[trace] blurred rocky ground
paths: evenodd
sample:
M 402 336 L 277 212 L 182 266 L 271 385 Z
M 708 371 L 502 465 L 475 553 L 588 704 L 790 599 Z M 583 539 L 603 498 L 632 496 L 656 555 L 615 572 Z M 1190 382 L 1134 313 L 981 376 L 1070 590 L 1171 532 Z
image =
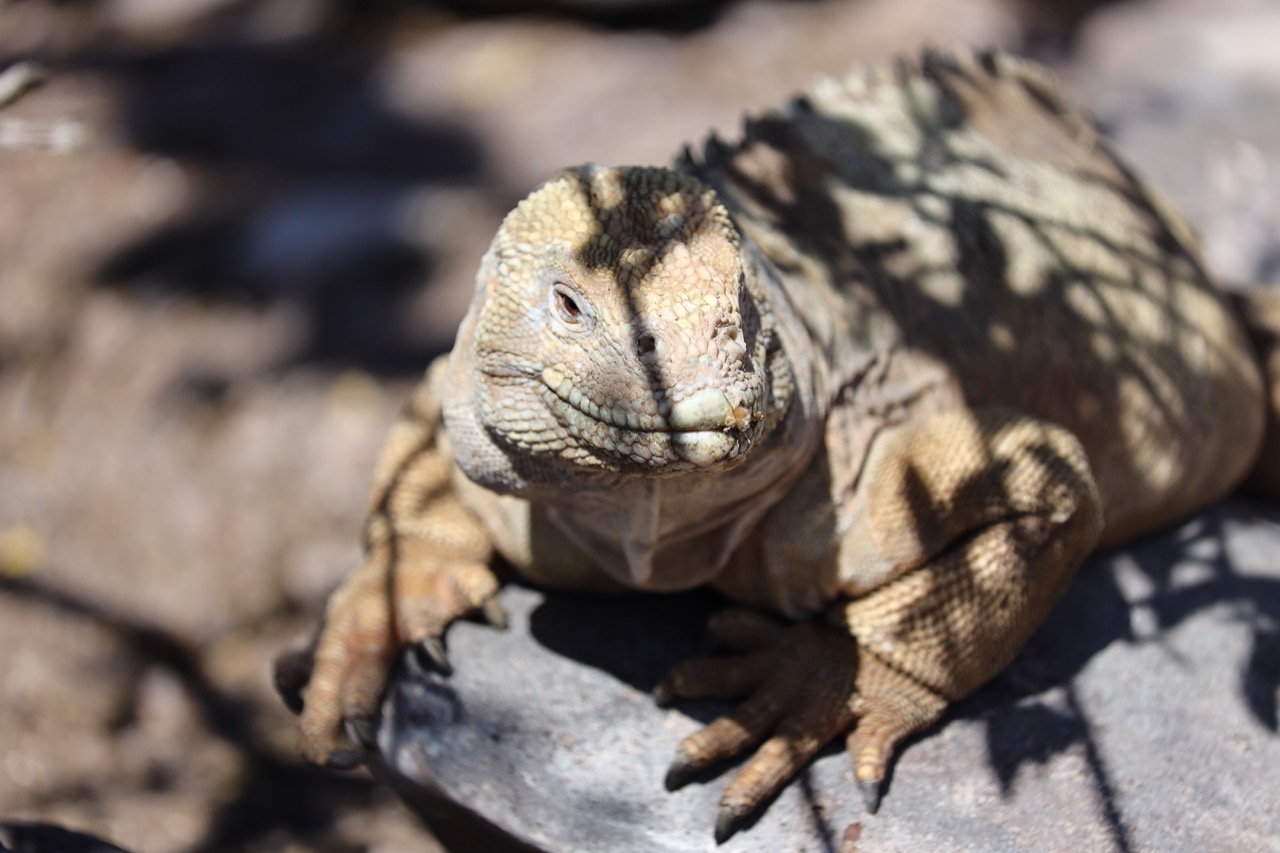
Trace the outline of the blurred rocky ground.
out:
M 505 209 L 560 165 L 660 161 L 713 128 L 732 136 L 742 112 L 770 105 L 822 74 L 929 45 L 973 43 L 1027 52 L 1054 64 L 1144 170 L 1194 214 L 1214 264 L 1232 279 L 1279 278 L 1280 6 L 1265 0 L 740 0 L 449 0 L 445 2 L 297 0 L 0 0 L 0 742 L 0 820 L 45 821 L 92 833 L 133 851 L 439 851 L 429 831 L 363 774 L 335 774 L 303 766 L 293 750 L 293 722 L 270 688 L 269 660 L 315 622 L 327 593 L 356 562 L 359 526 L 372 459 L 400 401 L 432 355 L 447 349 L 480 255 Z

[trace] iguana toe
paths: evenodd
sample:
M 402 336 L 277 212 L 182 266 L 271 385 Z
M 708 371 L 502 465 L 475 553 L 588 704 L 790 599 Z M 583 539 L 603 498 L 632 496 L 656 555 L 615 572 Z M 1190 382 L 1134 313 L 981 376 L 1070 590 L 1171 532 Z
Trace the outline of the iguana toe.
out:
M 847 636 L 814 623 L 788 627 L 746 611 L 730 611 L 713 619 L 712 631 L 729 645 L 753 650 L 744 655 L 694 659 L 681 664 L 655 692 L 658 698 L 724 698 L 749 697 L 730 714 L 718 719 L 682 741 L 667 775 L 667 788 L 677 788 L 695 774 L 759 745 L 754 755 L 725 790 L 716 827 L 716 838 L 723 841 L 771 799 L 823 746 L 853 724 L 856 708 L 858 659 L 856 644 Z
M 907 737 L 926 728 L 940 718 L 947 704 L 943 697 L 897 670 L 889 667 L 873 656 L 864 654 L 859 675 L 858 723 L 846 740 L 847 750 L 854 766 L 854 775 L 869 814 L 878 811 L 889 763 L 898 745 Z
M 762 651 L 774 647 L 786 629 L 785 625 L 756 611 L 739 607 L 731 607 L 716 611 L 707 622 L 706 640 L 718 648 L 742 652 Z

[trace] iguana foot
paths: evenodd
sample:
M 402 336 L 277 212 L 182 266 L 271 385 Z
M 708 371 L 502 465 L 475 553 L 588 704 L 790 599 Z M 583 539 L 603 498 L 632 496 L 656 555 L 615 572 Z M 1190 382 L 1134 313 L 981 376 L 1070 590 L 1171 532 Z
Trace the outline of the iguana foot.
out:
M 680 787 L 695 774 L 758 746 L 754 754 L 723 794 L 715 831 L 716 841 L 724 841 L 792 779 L 819 750 L 858 722 L 847 742 L 855 765 L 855 777 L 872 812 L 878 805 L 880 787 L 894 748 L 902 739 L 936 721 L 946 706 L 945 700 L 867 655 L 860 655 L 856 641 L 838 628 L 817 621 L 787 627 L 751 611 L 732 609 L 714 615 L 708 628 L 715 639 L 739 655 L 732 657 L 701 657 L 680 664 L 654 692 L 660 705 L 681 698 L 747 699 L 731 714 L 718 719 L 682 741 L 666 778 L 668 789 Z
M 339 769 L 348 769 L 360 762 L 361 753 L 373 749 L 381 700 L 395 658 L 402 648 L 413 647 L 423 664 L 449 674 L 442 638 L 446 627 L 459 618 L 478 615 L 496 626 L 505 627 L 506 617 L 494 597 L 500 585 L 485 563 L 462 562 L 443 566 L 426 554 L 390 554 L 386 547 L 377 551 L 331 597 L 321 631 L 310 647 L 282 654 L 276 662 L 276 685 L 290 708 L 300 713 L 301 748 L 306 759 Z

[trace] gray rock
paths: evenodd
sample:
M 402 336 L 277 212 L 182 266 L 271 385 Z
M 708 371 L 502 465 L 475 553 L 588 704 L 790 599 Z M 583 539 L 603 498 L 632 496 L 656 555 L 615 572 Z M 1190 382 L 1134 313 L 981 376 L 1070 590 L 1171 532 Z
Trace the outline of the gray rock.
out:
M 756 824 L 721 845 L 724 851 L 778 850 L 900 850 L 1280 850 L 1280 739 L 1277 734 L 1280 638 L 1280 510 L 1238 501 L 1213 509 L 1172 532 L 1090 560 L 1060 606 L 1012 667 L 900 753 L 879 814 L 864 814 L 846 755 L 831 748 L 783 792 Z M 695 851 L 715 849 L 711 831 L 726 773 L 668 794 L 661 783 L 677 742 L 725 708 L 711 703 L 685 703 L 670 711 L 655 707 L 647 693 L 670 665 L 695 651 L 703 618 L 718 603 L 708 594 L 601 599 L 541 593 L 515 585 L 501 596 L 513 619 L 506 633 L 467 623 L 452 628 L 448 644 L 456 674 L 447 679 L 407 667 L 392 686 L 379 739 L 383 763 L 377 772 L 425 815 L 447 844 L 455 831 L 460 849 L 607 850 Z

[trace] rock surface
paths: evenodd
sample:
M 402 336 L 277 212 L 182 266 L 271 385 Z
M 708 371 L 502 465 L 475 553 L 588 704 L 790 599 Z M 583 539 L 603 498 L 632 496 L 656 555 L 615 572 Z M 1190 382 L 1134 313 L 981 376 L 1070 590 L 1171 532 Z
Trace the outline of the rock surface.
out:
M 945 722 L 902 751 L 878 815 L 864 814 L 844 752 L 829 750 L 777 799 L 759 821 L 718 848 L 724 851 L 874 850 L 1275 850 L 1280 826 L 1280 739 L 1276 738 L 1280 651 L 1280 510 L 1237 501 L 1207 512 L 1174 531 L 1088 562 L 1062 604 L 1011 669 L 954 710 Z M 454 677 L 406 671 L 395 684 L 381 736 L 384 778 L 425 809 L 431 786 L 510 835 L 510 849 L 692 851 L 715 850 L 711 830 L 726 777 L 711 777 L 668 794 L 661 783 L 678 741 L 724 707 L 692 702 L 667 711 L 654 706 L 648 692 L 669 666 L 696 649 L 701 621 L 716 603 L 707 595 L 589 599 L 512 587 L 502 595 L 513 621 L 507 633 L 461 623 L 448 636 Z

